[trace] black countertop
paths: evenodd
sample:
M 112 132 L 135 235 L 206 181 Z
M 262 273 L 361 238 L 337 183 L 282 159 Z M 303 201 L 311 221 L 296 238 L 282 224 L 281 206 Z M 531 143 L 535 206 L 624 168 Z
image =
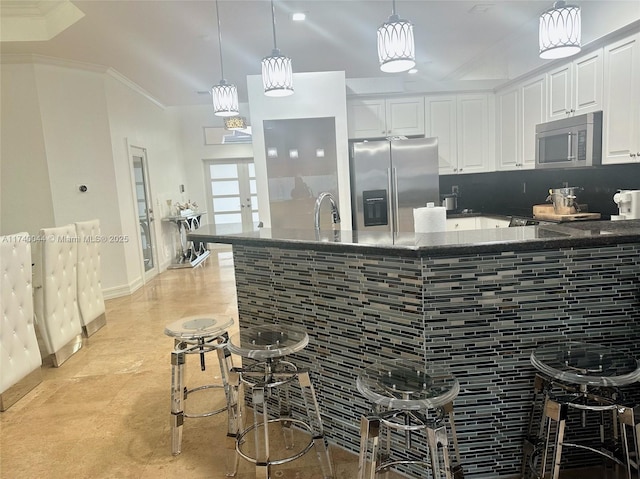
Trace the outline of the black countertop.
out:
M 342 252 L 366 252 L 397 256 L 419 257 L 472 254 L 487 252 L 515 251 L 608 245 L 626 243 L 640 243 L 640 220 L 623 221 L 580 221 L 551 225 L 529 226 L 421 234 L 411 233 L 364 232 L 345 230 L 340 231 L 303 229 L 257 228 L 249 232 L 242 232 L 242 227 L 236 224 L 217 227 L 206 225 L 188 233 L 188 240 L 199 242 L 260 246 Z

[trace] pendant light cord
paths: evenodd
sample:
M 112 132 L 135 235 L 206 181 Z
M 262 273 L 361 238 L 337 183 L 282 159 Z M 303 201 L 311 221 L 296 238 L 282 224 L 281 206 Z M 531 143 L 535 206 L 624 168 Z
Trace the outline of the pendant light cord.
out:
M 395 16 L 396 14 L 396 9 L 395 0 L 392 0 L 392 15 Z
M 216 13 L 218 28 L 219 45 L 220 61 L 221 73 L 221 77 L 224 81 L 224 72 L 222 54 L 222 41 L 221 28 L 219 12 L 218 4 L 218 0 L 216 0 Z
M 273 0 L 271 0 L 272 20 L 273 35 L 274 45 L 274 50 L 277 50 L 276 36 L 276 32 L 275 13 L 275 9 Z

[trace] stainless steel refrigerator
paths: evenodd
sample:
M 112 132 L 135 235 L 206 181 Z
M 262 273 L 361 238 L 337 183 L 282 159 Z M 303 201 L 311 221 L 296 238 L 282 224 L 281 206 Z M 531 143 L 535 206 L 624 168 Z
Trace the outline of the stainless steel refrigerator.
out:
M 416 138 L 414 139 L 380 140 L 352 143 L 350 163 L 353 230 L 365 231 L 414 232 L 413 209 L 425 206 L 429 202 L 439 203 L 438 138 Z

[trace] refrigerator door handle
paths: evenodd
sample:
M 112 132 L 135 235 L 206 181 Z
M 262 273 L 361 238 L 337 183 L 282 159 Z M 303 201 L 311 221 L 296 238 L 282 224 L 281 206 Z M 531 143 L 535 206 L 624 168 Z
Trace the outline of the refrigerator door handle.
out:
M 395 167 L 392 168 L 393 186 L 393 192 L 394 196 L 393 205 L 394 210 L 393 217 L 393 232 L 396 233 L 398 232 L 399 207 L 398 188 L 398 184 L 397 171 Z
M 387 168 L 388 195 L 389 201 L 388 207 L 389 211 L 390 219 L 389 223 L 390 227 L 390 231 L 392 234 L 395 230 L 396 224 L 396 220 L 395 215 L 396 211 L 394 203 L 395 199 L 395 196 L 392 196 L 394 191 L 393 186 L 393 171 L 396 168 Z

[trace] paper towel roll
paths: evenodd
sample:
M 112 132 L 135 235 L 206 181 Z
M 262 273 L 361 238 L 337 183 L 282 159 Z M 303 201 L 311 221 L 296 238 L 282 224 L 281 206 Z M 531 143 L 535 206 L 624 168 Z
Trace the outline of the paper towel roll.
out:
M 433 203 L 429 203 L 427 207 L 417 208 L 413 209 L 414 223 L 414 233 L 423 233 L 442 232 L 446 231 L 446 207 L 436 207 Z

